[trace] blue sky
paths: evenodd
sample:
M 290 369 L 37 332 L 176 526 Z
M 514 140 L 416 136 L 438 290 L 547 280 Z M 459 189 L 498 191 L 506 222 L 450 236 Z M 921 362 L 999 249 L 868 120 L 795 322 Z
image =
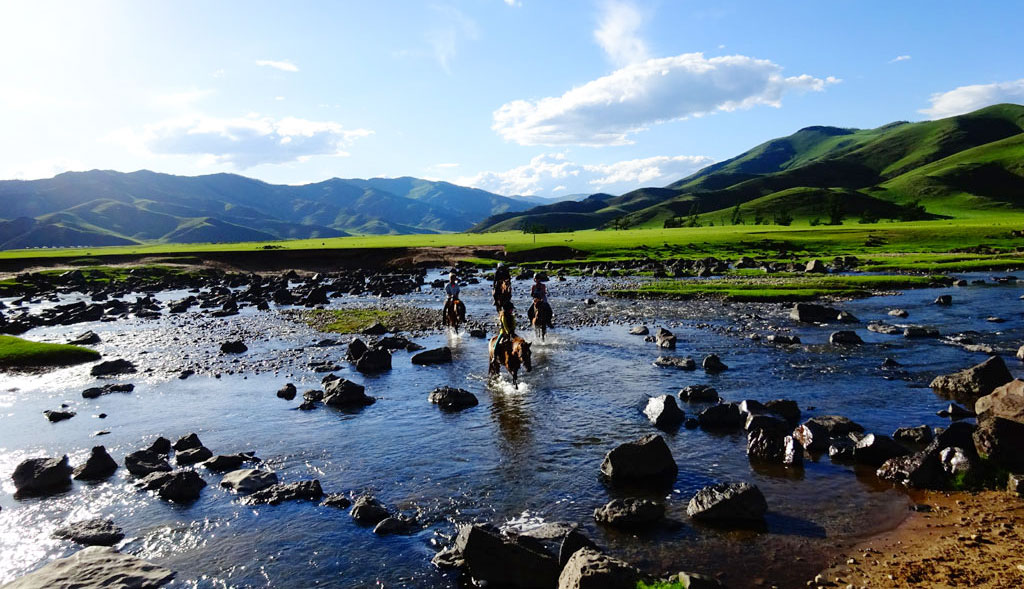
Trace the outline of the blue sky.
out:
M 32 179 L 81 169 L 150 170 L 189 175 L 231 171 L 275 183 L 301 184 L 334 177 L 413 176 L 445 180 L 507 194 L 621 193 L 643 185 L 663 185 L 764 141 L 815 124 L 868 128 L 899 120 L 919 120 L 954 115 L 997 102 L 1024 102 L 1023 2 L 871 1 L 505 0 L 289 2 L 49 2 L 0 2 L 0 178 Z

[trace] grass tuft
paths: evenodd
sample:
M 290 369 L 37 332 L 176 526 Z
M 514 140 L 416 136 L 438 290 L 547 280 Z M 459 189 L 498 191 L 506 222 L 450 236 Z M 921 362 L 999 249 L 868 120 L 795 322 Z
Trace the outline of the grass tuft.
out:
M 55 344 L 35 342 L 12 336 L 0 335 L 0 368 L 7 368 L 26 369 L 44 367 L 72 365 L 97 360 L 101 356 L 98 352 L 84 347 L 62 344 Z

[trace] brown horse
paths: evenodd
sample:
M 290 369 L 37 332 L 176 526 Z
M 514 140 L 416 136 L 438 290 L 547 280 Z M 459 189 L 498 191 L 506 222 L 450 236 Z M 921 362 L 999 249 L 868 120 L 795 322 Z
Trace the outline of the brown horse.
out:
M 499 346 L 495 346 L 499 336 L 491 338 L 489 347 L 490 351 L 489 376 L 495 376 L 499 374 L 501 365 L 505 366 L 511 376 L 514 387 L 518 387 L 517 375 L 520 367 L 524 367 L 528 372 L 532 370 L 530 344 L 521 337 L 515 337 L 509 342 L 504 342 Z
M 552 310 L 549 304 L 541 299 L 534 298 L 533 304 L 528 311 L 528 317 L 535 330 L 539 332 L 542 342 L 545 338 L 547 329 L 552 326 Z
M 461 300 L 455 298 L 449 305 L 448 303 L 442 313 L 442 324 L 453 328 L 457 334 L 459 327 L 463 319 L 465 312 L 465 307 Z

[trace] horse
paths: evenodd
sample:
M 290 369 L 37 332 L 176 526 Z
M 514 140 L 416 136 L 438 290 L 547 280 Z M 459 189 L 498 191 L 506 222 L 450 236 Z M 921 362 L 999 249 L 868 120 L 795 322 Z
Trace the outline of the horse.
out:
M 494 285 L 492 294 L 494 307 L 499 310 L 503 307 L 505 303 L 510 301 L 512 297 L 511 285 L 510 281 L 502 280 Z
M 458 299 L 454 299 L 451 304 L 447 304 L 442 313 L 442 324 L 453 328 L 457 334 L 464 312 L 464 303 Z
M 533 303 L 528 312 L 528 317 L 536 331 L 539 331 L 542 342 L 545 338 L 546 330 L 553 325 L 551 324 L 553 312 L 549 304 L 545 303 L 542 299 L 534 298 Z
M 524 367 L 528 372 L 532 370 L 530 344 L 521 337 L 516 336 L 510 341 L 503 342 L 500 346 L 495 346 L 499 336 L 491 337 L 489 348 L 490 352 L 489 375 L 494 376 L 499 374 L 501 365 L 505 366 L 511 376 L 514 388 L 518 388 L 518 381 L 517 377 L 520 366 Z

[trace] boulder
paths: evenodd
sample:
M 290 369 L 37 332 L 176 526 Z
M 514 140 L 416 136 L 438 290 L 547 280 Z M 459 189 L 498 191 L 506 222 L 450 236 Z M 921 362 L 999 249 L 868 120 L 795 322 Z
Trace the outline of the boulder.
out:
M 184 471 L 176 471 L 169 474 L 164 482 L 157 490 L 158 495 L 162 498 L 177 503 L 185 503 L 197 500 L 201 491 L 207 484 L 196 471 L 186 470 Z
M 486 338 L 486 331 L 478 328 L 474 328 L 469 330 L 469 336 L 475 338 L 482 339 Z
M 294 384 L 290 383 L 286 383 L 282 388 L 277 391 L 276 396 L 289 401 L 294 399 L 297 393 L 297 390 Z
M 449 411 L 457 411 L 478 405 L 479 401 L 475 395 L 463 389 L 445 386 L 434 389 L 428 396 L 428 401 L 437 404 L 442 410 Z
M 681 586 L 687 589 L 724 589 L 725 585 L 714 577 L 709 576 L 696 573 L 685 572 L 681 572 L 670 579 L 670 582 L 678 581 Z
M 757 428 L 752 430 L 748 433 L 747 450 L 748 458 L 753 461 L 791 466 L 803 466 L 803 446 L 791 436 L 782 434 L 774 430 Z
M 916 325 L 905 326 L 903 333 L 904 338 L 936 338 L 940 335 L 937 329 Z
M 859 319 L 852 314 L 847 311 L 840 311 L 836 318 L 840 323 L 858 323 Z
M 312 480 L 289 483 L 278 483 L 258 491 L 242 499 L 243 504 L 251 505 L 264 504 L 277 505 L 285 501 L 301 500 L 318 501 L 323 497 L 324 493 L 318 480 Z
M 736 403 L 723 403 L 708 407 L 698 415 L 698 420 L 701 428 L 715 430 L 732 430 L 741 428 L 744 424 L 745 420 Z
M 761 413 L 742 412 L 742 403 L 740 404 L 741 412 L 745 417 L 743 429 L 748 432 L 760 429 L 768 431 L 781 437 L 787 435 L 792 431 L 787 422 L 777 417 Z
M 632 442 L 622 444 L 607 453 L 601 465 L 601 472 L 614 483 L 626 482 L 641 483 L 661 483 L 673 481 L 678 473 L 678 468 L 665 441 L 660 435 L 650 434 Z
M 168 455 L 172 448 L 171 442 L 167 439 L 161 436 L 156 439 L 147 449 L 148 451 L 162 455 Z
M 724 364 L 716 354 L 709 354 L 704 359 L 702 363 L 702 368 L 709 373 L 716 373 L 724 371 L 728 369 L 728 366 Z
M 411 359 L 411 363 L 419 365 L 432 365 L 450 363 L 453 361 L 451 348 L 447 346 L 421 352 L 415 355 Z
M 367 350 L 359 359 L 356 363 L 356 369 L 361 372 L 366 373 L 375 373 L 390 370 L 392 366 L 392 357 L 390 352 L 386 349 L 374 347 Z
M 826 265 L 820 260 L 816 259 L 813 259 L 806 263 L 804 270 L 805 273 L 827 273 L 828 269 Z
M 813 418 L 803 423 L 794 430 L 793 437 L 798 441 L 808 450 L 814 452 L 821 452 L 827 450 L 833 437 L 843 436 L 851 432 L 863 432 L 865 428 L 843 416 L 827 415 Z
M 767 409 L 763 403 L 753 399 L 746 399 L 738 403 L 740 411 L 744 416 L 745 419 L 753 415 L 761 415 L 767 413 Z
M 1024 474 L 1010 473 L 1008 476 L 1007 487 L 1007 491 L 1012 495 L 1020 498 L 1024 498 Z
M 878 467 L 891 458 L 907 455 L 911 452 L 888 436 L 869 433 L 856 443 L 854 449 L 854 461 L 861 464 Z
M 387 508 L 382 505 L 378 500 L 369 495 L 362 495 L 355 500 L 350 513 L 351 517 L 359 524 L 372 527 L 392 515 Z
M 888 335 L 899 335 L 904 333 L 904 328 L 882 322 L 872 322 L 867 325 L 867 330 L 873 332 Z
M 382 335 L 387 332 L 387 329 L 381 322 L 377 322 L 366 328 L 360 332 L 365 335 Z
M 905 427 L 897 429 L 893 434 L 893 439 L 900 443 L 917 445 L 921 446 L 926 445 L 932 441 L 934 436 L 931 428 L 925 425 L 914 427 Z
M 563 536 L 559 546 L 558 555 L 558 565 L 563 568 L 568 562 L 572 555 L 583 548 L 597 549 L 596 544 L 588 538 L 577 528 L 573 528 Z
M 863 342 L 862 338 L 853 331 L 847 330 L 842 331 L 837 331 L 830 334 L 829 343 L 833 345 L 853 345 L 862 344 Z
M 90 373 L 93 376 L 99 377 L 130 373 L 136 373 L 136 366 L 130 361 L 123 359 L 117 359 L 108 361 L 101 362 L 95 365 L 91 368 Z
M 72 470 L 68 461 L 68 457 L 65 455 L 60 458 L 33 458 L 22 461 L 15 469 L 12 477 L 16 490 L 16 496 L 21 497 L 44 495 L 56 493 L 63 491 L 70 487 Z
M 215 456 L 203 462 L 202 466 L 212 471 L 219 472 L 224 472 L 233 471 L 239 469 L 243 463 L 251 461 L 258 461 L 252 452 L 238 454 L 220 455 Z
M 737 523 L 762 522 L 767 509 L 767 504 L 763 495 L 756 486 L 745 482 L 721 483 L 703 488 L 691 499 L 687 507 L 687 514 L 693 519 L 710 522 Z
M 940 489 L 946 486 L 946 478 L 937 453 L 926 450 L 919 452 L 890 459 L 883 463 L 876 472 L 877 476 L 882 479 L 903 486 L 922 489 Z
M 854 452 L 856 441 L 848 437 L 841 437 L 832 439 L 828 448 L 828 452 L 830 459 L 834 462 L 853 462 L 854 458 Z
M 689 357 L 684 358 L 672 356 L 659 356 L 652 364 L 659 367 L 668 367 L 691 371 L 696 369 L 696 364 L 693 358 Z
M 640 326 L 635 326 L 629 329 L 629 334 L 633 335 L 644 336 L 649 334 L 649 329 L 645 324 Z
M 172 469 L 166 460 L 163 455 L 147 450 L 141 450 L 126 455 L 124 460 L 125 466 L 130 473 L 137 477 L 143 477 L 155 472 L 170 472 Z
M 199 463 L 207 460 L 213 457 L 212 451 L 205 447 L 200 447 L 180 451 L 176 453 L 175 460 L 179 466 L 186 466 Z
M 110 455 L 106 451 L 104 446 L 95 446 L 92 449 L 89 457 L 86 462 L 76 467 L 73 472 L 73 478 L 77 480 L 95 481 L 107 479 L 116 471 L 118 465 Z
M 350 507 L 352 502 L 344 494 L 338 493 L 334 493 L 326 495 L 320 505 L 340 509 L 346 509 Z
M 667 430 L 678 428 L 685 418 L 685 413 L 680 409 L 676 403 L 675 398 L 670 395 L 662 395 L 649 399 L 644 410 L 644 414 L 654 426 L 660 429 Z
M 647 499 L 627 498 L 623 499 L 615 499 L 594 511 L 594 518 L 599 523 L 616 527 L 641 527 L 653 524 L 664 518 L 665 508 L 663 503 Z
M 995 464 L 1013 472 L 1024 472 L 1024 423 L 1013 421 L 999 417 L 991 417 L 981 420 L 973 436 L 975 449 L 979 455 L 986 457 Z
M 357 362 L 368 349 L 367 345 L 360 339 L 356 338 L 349 345 L 345 358 L 351 362 Z
M 125 383 L 123 384 L 108 384 L 101 387 L 92 387 L 87 389 L 82 392 L 82 397 L 86 399 L 94 399 L 104 395 L 116 392 L 132 392 L 134 389 L 134 385 L 129 383 Z
M 983 396 L 990 394 L 997 388 L 1014 380 L 1001 357 L 993 356 L 979 364 L 956 373 L 936 377 L 929 385 L 936 391 L 963 402 L 972 402 Z
M 75 416 L 77 414 L 73 411 L 51 410 L 46 410 L 43 412 L 47 420 L 53 423 L 69 419 Z
M 796 401 L 781 399 L 767 401 L 764 405 L 767 411 L 784 419 L 791 427 L 795 427 L 801 416 L 801 411 Z
M 66 342 L 70 345 L 85 346 L 97 344 L 101 342 L 101 338 L 94 332 L 90 330 L 83 333 Z
M 558 577 L 557 589 L 634 589 L 643 578 L 639 570 L 620 560 L 608 556 L 590 548 L 580 548 L 569 558 Z
M 133 483 L 135 487 L 141 490 L 152 491 L 158 490 L 161 486 L 169 480 L 171 476 L 170 472 L 161 471 L 157 471 L 144 476 Z
M 888 315 L 896 317 L 905 318 L 909 316 L 909 314 L 905 309 L 896 308 L 888 311 Z
M 303 395 L 304 402 L 315 403 L 319 402 L 323 400 L 325 396 L 324 391 L 315 389 L 311 389 L 304 392 Z M 302 408 L 300 405 L 300 409 Z
M 377 535 L 388 535 L 409 534 L 417 531 L 417 523 L 414 519 L 400 515 L 390 516 L 382 520 L 374 526 L 373 533 Z
M 977 470 L 978 466 L 976 457 L 973 453 L 969 453 L 958 447 L 951 447 L 940 450 L 939 457 L 940 463 L 945 473 L 951 477 L 958 478 L 963 481 L 968 482 L 972 481 L 977 475 Z
M 807 303 L 796 303 L 790 313 L 790 318 L 796 321 L 808 323 L 827 323 L 837 321 L 839 313 L 837 309 L 820 305 Z
M 179 438 L 172 446 L 173 449 L 180 452 L 181 451 L 204 447 L 197 434 L 193 433 L 190 433 Z
M 666 329 L 659 327 L 655 333 L 655 341 L 659 348 L 672 349 L 676 348 L 677 338 L 673 333 Z
M 767 343 L 781 345 L 796 345 L 801 343 L 801 339 L 797 336 L 773 334 L 768 336 L 764 339 Z
M 118 553 L 112 547 L 92 546 L 64 558 L 52 561 L 40 568 L 5 585 L 3 589 L 34 589 L 41 588 L 66 589 L 104 589 L 113 587 L 126 588 L 151 589 L 162 586 L 172 580 L 175 573 L 167 569 L 130 555 Z
M 276 473 L 269 471 L 253 469 L 242 469 L 229 472 L 223 476 L 219 485 L 240 494 L 248 494 L 257 492 L 272 486 L 278 483 L 278 479 Z
M 490 585 L 523 588 L 549 589 L 557 586 L 560 570 L 554 556 L 540 550 L 536 546 L 520 544 L 500 534 L 495 528 L 479 525 L 468 525 L 461 528 L 455 542 L 454 550 L 462 561 L 469 576 L 476 580 Z
M 948 306 L 952 304 L 952 299 L 951 295 L 945 294 L 937 297 L 933 302 L 934 305 Z
M 975 404 L 975 410 L 980 420 L 984 420 L 993 417 L 998 417 L 1024 424 L 1024 380 L 1016 379 L 995 389 L 990 394 L 980 397 Z
M 325 386 L 323 400 L 326 405 L 339 408 L 360 407 L 373 404 L 375 399 L 366 395 L 364 387 L 346 379 L 339 379 L 328 382 Z
M 239 354 L 248 351 L 248 347 L 240 340 L 235 340 L 222 343 L 220 347 L 220 352 L 227 354 Z
M 113 521 L 100 518 L 95 518 L 66 525 L 54 531 L 53 536 L 57 538 L 67 539 L 79 544 L 91 546 L 113 546 L 125 537 L 122 529 L 114 525 Z
M 690 385 L 680 390 L 678 394 L 680 400 L 690 403 L 717 403 L 720 399 L 719 395 L 716 389 L 708 385 Z

